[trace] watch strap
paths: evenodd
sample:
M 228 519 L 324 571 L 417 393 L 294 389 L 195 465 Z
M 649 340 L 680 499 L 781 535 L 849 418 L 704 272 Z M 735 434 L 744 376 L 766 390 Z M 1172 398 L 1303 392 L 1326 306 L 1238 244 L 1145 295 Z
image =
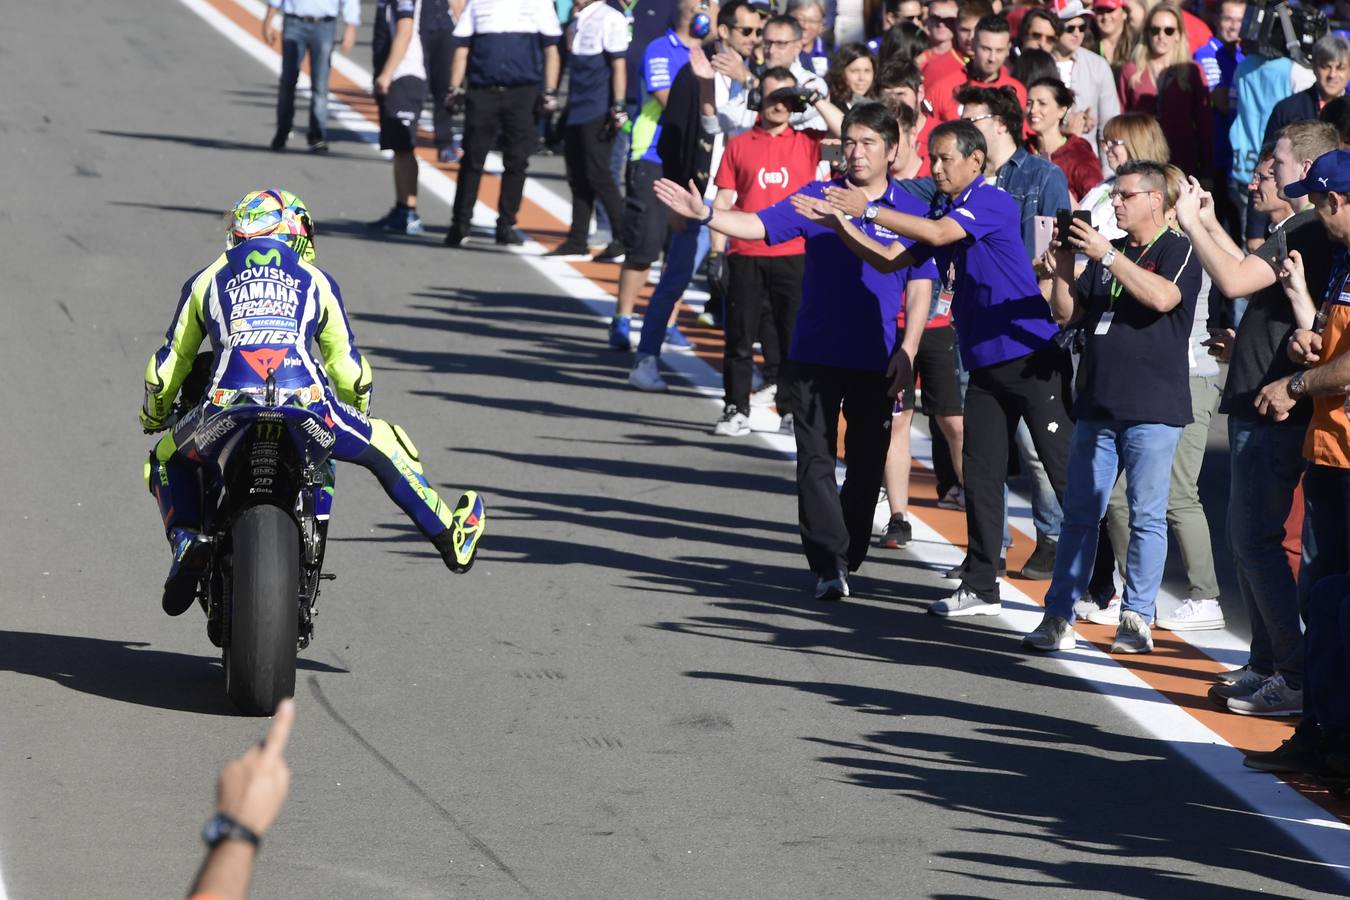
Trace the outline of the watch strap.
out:
M 217 813 L 207 824 L 203 830 L 202 837 L 207 846 L 213 849 L 226 840 L 240 840 L 250 843 L 256 848 L 260 846 L 261 841 L 260 836 L 225 813 Z

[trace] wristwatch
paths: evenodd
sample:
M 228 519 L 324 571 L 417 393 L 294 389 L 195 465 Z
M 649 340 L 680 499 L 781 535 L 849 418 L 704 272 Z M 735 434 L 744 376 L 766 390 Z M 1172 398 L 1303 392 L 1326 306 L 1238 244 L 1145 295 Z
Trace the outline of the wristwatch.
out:
M 202 838 L 208 847 L 213 849 L 226 840 L 242 840 L 251 844 L 256 848 L 260 846 L 260 837 L 250 829 L 240 824 L 231 817 L 224 813 L 217 813 L 206 825 L 202 832 Z
M 865 208 L 863 215 L 863 219 L 868 223 L 874 223 L 880 209 L 873 203 L 869 203 Z
M 1115 248 L 1110 248 L 1102 258 L 1101 263 L 1103 267 L 1110 269 L 1117 258 L 1117 252 Z
M 1288 384 L 1287 390 L 1292 398 L 1299 399 L 1306 395 L 1306 387 L 1304 383 L 1304 371 L 1299 371 L 1293 375 Z

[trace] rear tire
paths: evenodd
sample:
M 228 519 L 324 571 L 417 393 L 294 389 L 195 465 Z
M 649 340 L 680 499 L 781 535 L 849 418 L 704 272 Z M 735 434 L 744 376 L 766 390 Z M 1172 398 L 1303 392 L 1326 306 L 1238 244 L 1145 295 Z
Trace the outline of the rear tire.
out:
M 275 506 L 262 505 L 247 509 L 233 524 L 232 596 L 225 600 L 231 605 L 224 657 L 227 695 L 244 715 L 270 716 L 282 700 L 294 694 L 297 641 L 299 567 L 299 533 L 289 513 Z

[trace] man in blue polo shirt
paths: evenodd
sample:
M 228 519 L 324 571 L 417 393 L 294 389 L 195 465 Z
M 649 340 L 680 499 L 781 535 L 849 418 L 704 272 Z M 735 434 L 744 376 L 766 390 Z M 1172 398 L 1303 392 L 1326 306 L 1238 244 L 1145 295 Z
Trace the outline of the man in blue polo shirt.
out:
M 655 195 L 672 210 L 736 239 L 774 244 L 805 237 L 805 261 L 801 301 L 784 378 L 795 418 L 800 532 L 807 560 L 817 579 L 815 598 L 834 601 L 849 595 L 848 573 L 859 568 L 867 553 L 887 448 L 894 396 L 906 385 L 926 320 L 936 270 L 930 262 L 883 273 L 861 262 L 840 239 L 839 230 L 848 227 L 879 247 L 895 245 L 901 250 L 910 244 L 876 222 L 878 215 L 897 210 L 919 216 L 925 207 L 892 184 L 888 173 L 900 140 L 895 119 L 882 104 L 866 103 L 855 106 L 844 118 L 842 128 L 849 183 L 866 194 L 870 202 L 863 216 L 851 220 L 817 212 L 828 183 L 814 181 L 798 194 L 756 213 L 707 207 L 697 190 L 664 179 L 654 184 Z M 847 472 L 842 490 L 836 488 L 835 471 L 838 423 L 841 406 L 848 425 L 845 441 Z M 907 322 L 903 341 L 897 340 L 896 321 L 903 302 Z
M 1025 420 L 1058 500 L 1062 503 L 1071 423 L 1068 412 L 1071 376 L 1069 357 L 1053 340 L 1059 330 L 1039 289 L 1021 238 L 1020 211 L 1012 196 L 987 182 L 982 173 L 988 152 L 982 132 L 968 120 L 953 120 L 934 128 L 929 141 L 932 178 L 945 200 L 933 218 L 881 210 L 876 223 L 917 244 L 906 252 L 897 243 L 884 248 L 847 228 L 841 233 L 850 247 L 866 261 L 883 270 L 909 266 L 932 255 L 942 278 L 938 304 L 951 303 L 963 363 L 971 375 L 965 403 L 963 459 L 969 550 L 960 588 L 950 597 L 935 601 L 929 611 L 940 616 L 994 615 L 1001 611 L 996 570 L 1000 555 L 1004 488 L 1012 436 L 1020 420 Z M 841 197 L 831 202 L 848 206 L 848 198 Z M 829 188 L 827 198 L 843 188 Z

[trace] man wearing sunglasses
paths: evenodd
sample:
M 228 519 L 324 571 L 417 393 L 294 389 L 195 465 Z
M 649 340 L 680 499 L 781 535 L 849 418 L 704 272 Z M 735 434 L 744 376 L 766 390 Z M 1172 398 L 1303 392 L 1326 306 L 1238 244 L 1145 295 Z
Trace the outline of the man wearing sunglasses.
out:
M 1127 236 L 1110 243 L 1084 220 L 1074 219 L 1069 233 L 1057 233 L 1054 274 L 1049 300 L 1055 319 L 1064 325 L 1083 324 L 1088 341 L 1081 357 L 1063 504 L 1063 524 L 1043 621 L 1022 640 L 1025 647 L 1042 651 L 1070 650 L 1077 644 L 1072 625 L 1075 600 L 1088 595 L 1101 519 L 1120 470 L 1126 474 L 1130 532 L 1121 618 L 1110 652 L 1147 653 L 1153 649 L 1151 630 L 1167 552 L 1167 509 L 1173 457 L 1183 428 L 1192 421 L 1188 363 L 1188 343 L 1201 284 L 1201 268 L 1188 239 L 1167 227 L 1167 175 L 1162 163 L 1130 160 L 1119 169 L 1112 196 L 1118 224 Z M 1081 277 L 1073 278 L 1075 253 L 1085 254 L 1089 261 Z
M 1091 28 L 1093 13 L 1085 8 L 1080 0 L 1071 0 L 1058 11 L 1059 27 L 1056 39 L 1051 48 L 1063 82 L 1075 93 L 1075 107 L 1070 119 L 1073 133 L 1080 134 L 1091 143 L 1106 172 L 1109 168 L 1105 161 L 1101 130 L 1106 122 L 1120 113 L 1120 101 L 1111 67 L 1102 56 L 1084 47 L 1084 40 Z
M 875 57 L 879 54 L 883 37 L 893 26 L 908 21 L 922 29 L 924 20 L 924 8 L 920 0 L 886 0 L 883 6 L 880 33 L 866 41 L 866 45 Z
M 828 96 L 828 89 L 824 81 L 801 65 L 798 55 L 802 40 L 802 27 L 792 17 L 784 15 L 771 17 L 763 26 L 762 41 L 764 69 L 785 68 L 791 72 L 797 86 Z M 704 116 L 703 127 L 710 135 L 722 134 L 728 139 L 754 126 L 759 113 L 749 104 L 753 95 L 767 96 L 752 72 L 735 90 L 729 87 L 725 94 L 720 90 L 714 99 L 715 115 Z M 827 124 L 813 105 L 791 113 L 790 124 L 795 129 L 824 130 Z
M 930 46 L 916 61 L 923 73 L 926 90 L 939 81 L 961 72 L 967 61 L 955 48 L 958 7 L 956 0 L 933 0 L 929 3 L 926 23 Z

